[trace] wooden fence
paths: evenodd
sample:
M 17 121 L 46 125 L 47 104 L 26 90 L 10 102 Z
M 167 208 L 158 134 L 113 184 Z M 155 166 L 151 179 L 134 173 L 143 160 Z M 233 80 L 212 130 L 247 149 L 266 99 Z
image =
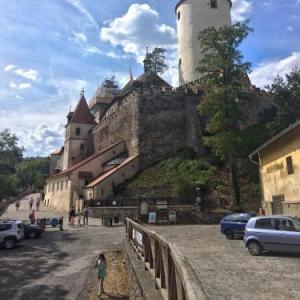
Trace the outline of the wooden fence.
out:
M 171 244 L 154 232 L 127 218 L 126 221 L 126 235 L 134 249 L 138 254 L 140 258 L 144 263 L 147 270 L 149 270 L 155 279 L 156 287 L 160 289 L 164 298 L 168 300 L 201 300 L 207 299 L 194 272 L 183 256 L 175 245 Z

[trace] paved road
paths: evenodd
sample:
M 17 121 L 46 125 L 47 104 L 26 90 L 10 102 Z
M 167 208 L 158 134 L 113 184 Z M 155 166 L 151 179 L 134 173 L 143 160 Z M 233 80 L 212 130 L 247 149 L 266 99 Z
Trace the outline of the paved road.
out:
M 265 254 L 259 257 L 251 257 L 244 245 L 242 240 L 226 240 L 226 238 L 220 235 L 218 226 L 176 226 L 152 227 L 150 228 L 177 245 L 179 249 L 187 258 L 190 264 L 195 271 L 208 298 L 212 300 L 243 299 L 243 300 L 252 299 L 276 300 L 279 299 L 300 299 L 300 256 L 295 256 L 280 254 Z
M 100 221 L 96 219 L 90 219 L 89 226 L 84 228 L 75 227 L 61 232 L 56 229 L 51 229 L 45 232 L 41 239 L 33 240 L 25 240 L 20 247 L 9 251 L 0 248 L 0 299 L 19 300 L 27 300 L 31 299 L 38 300 L 53 299 L 58 300 L 67 299 L 79 299 L 82 292 L 86 287 L 86 283 L 90 274 L 91 266 L 94 262 L 97 254 L 102 251 L 118 250 L 121 246 L 121 243 L 124 236 L 124 228 L 120 227 L 106 228 L 99 225 Z M 13 205 L 9 207 L 7 211 L 1 218 L 10 218 L 27 219 L 29 213 L 28 199 L 23 199 L 20 212 L 16 212 Z M 39 217 L 46 216 L 61 215 L 61 213 L 47 208 L 41 207 L 41 212 L 37 213 Z

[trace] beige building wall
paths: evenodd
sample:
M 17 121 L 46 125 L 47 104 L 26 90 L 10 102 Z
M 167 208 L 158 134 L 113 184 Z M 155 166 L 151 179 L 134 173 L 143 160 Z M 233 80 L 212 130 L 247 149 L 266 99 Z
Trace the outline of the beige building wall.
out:
M 85 199 L 90 199 L 92 198 L 102 200 L 100 199 L 105 199 L 113 194 L 113 188 L 114 184 L 115 186 L 120 184 L 129 179 L 137 173 L 138 169 L 138 157 L 136 157 L 124 165 L 116 168 L 115 172 L 98 184 L 93 187 L 84 189 L 84 195 Z
M 70 209 L 72 194 L 72 187 L 71 185 L 72 183 L 68 176 L 64 177 L 60 177 L 54 180 L 47 182 L 45 190 L 45 195 L 44 202 L 46 206 L 49 206 L 57 209 L 63 211 L 67 211 Z
M 260 162 L 260 172 L 264 205 L 268 214 L 272 214 L 272 207 L 273 197 L 283 196 L 284 198 L 283 206 L 284 214 L 296 215 L 300 216 L 300 126 L 290 132 L 284 135 L 276 141 L 259 152 Z M 287 165 L 287 160 L 288 156 L 292 158 L 294 172 L 292 174 L 288 174 Z
M 76 206 L 76 200 L 84 196 L 83 189 L 87 185 L 86 178 L 80 178 L 80 172 L 88 172 L 92 174 L 92 179 L 98 176 L 105 171 L 105 167 L 102 165 L 116 156 L 122 153 L 126 150 L 125 143 L 121 142 L 93 159 L 72 171 L 68 172 L 64 177 L 64 174 L 55 176 L 47 180 L 46 185 L 45 203 L 54 208 L 65 211 L 69 210 L 71 206 Z M 66 186 L 64 183 L 68 177 L 69 182 Z M 62 184 L 63 188 L 60 188 Z
M 231 0 L 217 0 L 217 8 L 211 8 L 210 0 L 185 0 L 179 5 L 176 10 L 178 39 L 178 50 L 179 82 L 182 85 L 196 80 L 200 77 L 199 72 L 195 70 L 199 66 L 199 61 L 202 59 L 201 46 L 198 38 L 199 32 L 209 27 L 219 28 L 225 25 L 231 25 Z

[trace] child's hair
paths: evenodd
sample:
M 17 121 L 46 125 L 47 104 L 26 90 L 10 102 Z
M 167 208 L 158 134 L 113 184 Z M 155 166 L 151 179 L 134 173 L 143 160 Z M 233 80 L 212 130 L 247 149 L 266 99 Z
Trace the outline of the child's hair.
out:
M 106 261 L 105 257 L 103 253 L 100 253 L 98 259 L 99 260 Z

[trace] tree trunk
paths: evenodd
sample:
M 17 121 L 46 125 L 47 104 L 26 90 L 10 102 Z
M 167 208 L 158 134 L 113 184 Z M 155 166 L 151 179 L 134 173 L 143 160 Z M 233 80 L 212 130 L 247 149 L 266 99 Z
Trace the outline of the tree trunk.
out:
M 229 169 L 231 186 L 233 194 L 235 204 L 239 209 L 240 207 L 240 187 L 238 170 L 236 164 L 235 160 L 232 156 L 229 161 Z

